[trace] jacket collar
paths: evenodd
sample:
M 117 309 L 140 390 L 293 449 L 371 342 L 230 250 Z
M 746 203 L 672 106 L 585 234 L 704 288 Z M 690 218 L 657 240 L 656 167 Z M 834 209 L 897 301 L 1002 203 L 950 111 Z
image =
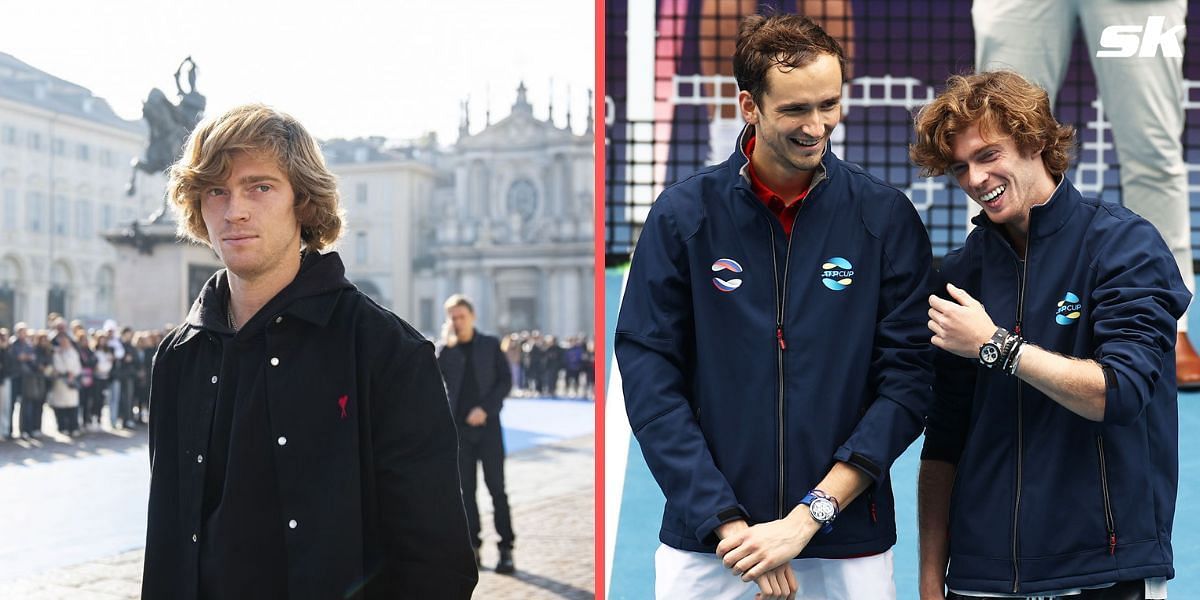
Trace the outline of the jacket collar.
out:
M 345 277 L 345 268 L 336 251 L 323 254 L 312 252 L 306 255 L 294 280 L 269 301 L 243 326 L 242 331 L 254 330 L 264 326 L 266 322 L 278 314 L 288 314 L 315 325 L 324 326 L 329 322 L 341 292 L 355 287 Z M 176 345 L 189 341 L 200 331 L 230 335 L 234 333 L 228 325 L 227 306 L 229 295 L 228 273 L 222 268 L 210 278 L 193 304 L 185 320 L 188 330 L 182 335 Z
M 734 187 L 744 189 L 753 194 L 748 171 L 749 158 L 746 154 L 744 149 L 750 138 L 755 136 L 754 125 L 746 124 L 739 135 L 736 146 L 727 162 L 733 175 Z M 827 142 L 820 164 L 810 183 L 807 191 L 810 192 L 825 180 L 832 177 L 833 167 L 841 162 Z
M 1030 212 L 1029 239 L 1040 239 L 1053 235 L 1064 227 L 1082 201 L 1082 196 L 1065 175 L 1060 178 L 1056 188 L 1048 201 L 1040 205 L 1032 207 Z M 974 225 L 1000 230 L 1000 226 L 994 223 L 982 211 L 970 220 Z

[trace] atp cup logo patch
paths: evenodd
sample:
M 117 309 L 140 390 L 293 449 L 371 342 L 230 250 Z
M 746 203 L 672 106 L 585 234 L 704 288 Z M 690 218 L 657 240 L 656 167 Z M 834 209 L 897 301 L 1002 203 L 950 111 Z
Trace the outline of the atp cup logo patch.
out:
M 1077 321 L 1081 314 L 1082 305 L 1079 297 L 1073 293 L 1068 291 L 1062 300 L 1058 302 L 1057 307 L 1055 320 L 1058 325 L 1067 326 Z
M 711 265 L 711 270 L 715 273 L 720 273 L 724 271 L 728 271 L 735 274 L 743 272 L 743 269 L 738 262 L 730 258 L 720 258 Z M 728 293 L 738 289 L 742 283 L 742 279 L 738 278 L 734 278 L 724 279 L 720 277 L 714 277 L 712 281 L 714 285 L 719 291 Z
M 829 290 L 839 291 L 843 290 L 853 283 L 854 270 L 852 264 L 847 259 L 840 257 L 831 257 L 825 261 L 821 267 L 821 281 Z

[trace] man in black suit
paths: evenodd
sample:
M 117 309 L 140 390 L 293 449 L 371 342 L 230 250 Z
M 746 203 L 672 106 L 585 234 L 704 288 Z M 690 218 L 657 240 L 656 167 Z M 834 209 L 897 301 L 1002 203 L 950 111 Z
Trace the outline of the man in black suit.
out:
M 493 501 L 495 529 L 500 536 L 499 546 L 500 558 L 495 568 L 496 573 L 509 574 L 514 572 L 512 552 L 514 537 L 504 481 L 504 448 L 499 416 L 503 401 L 511 389 L 511 373 L 497 338 L 480 333 L 474 329 L 475 315 L 471 302 L 462 294 L 454 294 L 445 303 L 447 322 L 444 332 L 445 344 L 438 358 L 447 389 L 460 440 L 459 464 L 464 503 L 478 562 L 480 545 L 480 519 L 476 496 L 476 463 L 482 461 L 485 483 Z

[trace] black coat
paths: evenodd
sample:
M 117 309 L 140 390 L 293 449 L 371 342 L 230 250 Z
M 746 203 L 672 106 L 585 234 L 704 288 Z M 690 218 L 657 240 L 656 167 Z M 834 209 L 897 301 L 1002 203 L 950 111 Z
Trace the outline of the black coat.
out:
M 287 583 L 290 599 L 375 598 L 468 599 L 478 579 L 458 480 L 457 439 L 432 346 L 404 321 L 377 305 L 346 281 L 340 257 L 332 253 L 308 257 L 311 264 L 242 328 L 264 327 L 269 360 L 263 366 L 272 436 L 273 457 L 283 514 L 299 523 L 286 531 Z M 150 439 L 151 481 L 143 593 L 145 599 L 191 600 L 197 597 L 199 544 L 205 465 L 197 456 L 207 453 L 221 358 L 217 335 L 227 333 L 225 306 L 226 274 L 220 270 L 207 284 L 185 322 L 162 341 L 152 367 Z
M 476 331 L 469 346 L 472 350 L 472 365 L 479 395 L 479 406 L 488 414 L 487 425 L 499 426 L 499 415 L 502 405 L 512 386 L 512 379 L 508 361 L 501 349 L 497 338 Z M 458 402 L 466 360 L 466 356 L 461 346 L 444 347 L 437 359 L 445 380 L 453 415 L 466 414 L 472 407 L 459 407 Z

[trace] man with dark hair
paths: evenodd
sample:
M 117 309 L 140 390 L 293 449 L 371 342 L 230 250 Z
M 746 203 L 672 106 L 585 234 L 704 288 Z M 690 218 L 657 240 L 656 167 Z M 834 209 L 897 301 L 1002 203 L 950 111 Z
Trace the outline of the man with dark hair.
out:
M 337 253 L 319 253 L 335 241 L 342 224 L 336 185 L 313 138 L 292 117 L 261 105 L 245 105 L 199 124 L 170 174 L 170 197 L 183 233 L 210 246 L 225 265 L 205 285 L 185 321 L 161 342 L 152 367 L 150 411 L 151 484 L 143 597 L 148 599 L 249 598 L 444 598 L 468 599 L 478 578 L 469 543 L 458 478 L 456 434 L 431 343 L 349 283 Z
M 919 480 L 921 598 L 1045 598 L 1126 600 L 1166 598 L 1166 579 L 1173 577 L 1171 533 L 1177 487 L 1178 449 L 1174 344 L 1176 322 L 1191 300 L 1169 248 L 1153 225 L 1125 208 L 1082 197 L 1065 175 L 1075 132 L 1054 120 L 1046 92 L 1015 73 L 1002 71 L 950 78 L 946 90 L 918 114 L 911 156 L 926 177 L 948 173 L 982 210 L 963 246 L 946 255 L 942 269 L 945 297 L 929 296 L 929 327 L 935 347 L 935 403 L 929 414 Z
M 495 571 L 502 574 L 512 574 L 515 570 L 512 553 L 515 538 L 504 480 L 504 463 L 505 453 L 500 422 L 500 409 L 512 386 L 511 373 L 497 338 L 478 332 L 475 328 L 475 314 L 471 302 L 462 294 L 454 294 L 444 304 L 447 315 L 444 346 L 437 359 L 444 377 L 460 440 L 459 467 L 468 522 L 478 564 L 482 541 L 480 537 L 481 526 L 476 496 L 477 464 L 482 463 L 485 484 L 492 499 L 495 529 L 500 536 L 498 544 L 499 556 Z
M 845 63 L 840 45 L 811 20 L 793 15 L 753 16 L 743 21 L 734 58 L 741 113 L 747 124 L 730 159 L 667 188 L 653 205 L 634 253 L 616 331 L 615 346 L 630 422 L 648 464 L 667 499 L 656 560 L 656 595 L 660 598 L 785 598 L 802 588 L 807 597 L 832 599 L 895 598 L 890 547 L 895 543 L 895 519 L 888 473 L 891 464 L 922 430 L 931 377 L 924 312 L 931 261 L 930 243 L 919 215 L 904 194 L 832 155 L 828 139 L 841 118 Z

